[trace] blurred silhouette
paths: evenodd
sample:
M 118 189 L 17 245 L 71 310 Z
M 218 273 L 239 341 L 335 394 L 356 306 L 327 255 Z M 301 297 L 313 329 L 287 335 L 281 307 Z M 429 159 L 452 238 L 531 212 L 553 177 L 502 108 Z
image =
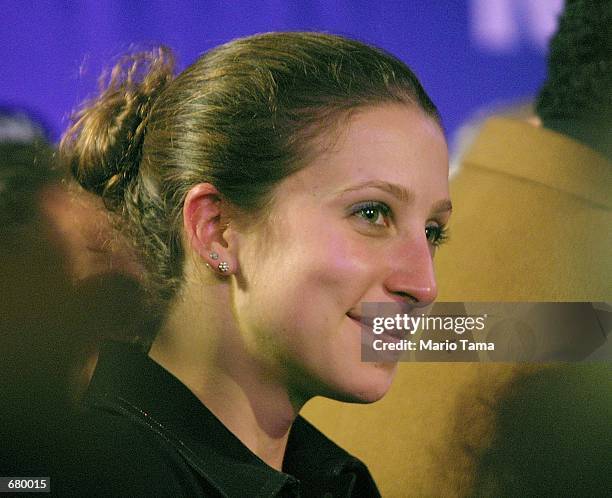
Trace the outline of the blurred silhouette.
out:
M 612 381 L 607 364 L 584 364 L 579 367 L 562 365 L 535 372 L 525 369 L 498 392 L 482 391 L 482 383 L 472 384 L 473 393 L 459 405 L 457 421 L 451 443 L 451 452 L 476 462 L 470 496 L 496 497 L 515 496 L 533 497 L 554 496 L 608 496 L 612 485 L 610 421 L 612 417 Z M 487 434 L 470 426 L 471 415 L 477 410 L 483 417 L 492 421 Z M 492 437 L 490 443 L 483 448 L 482 437 Z M 452 473 L 446 478 L 453 479 Z
M 3 108 L 0 112 L 0 264 L 0 380 L 0 470 L 2 475 L 39 475 L 48 465 L 52 447 L 63 439 L 73 402 L 88 382 L 100 341 L 106 338 L 137 339 L 141 324 L 145 322 L 139 286 L 135 276 L 138 270 L 129 255 L 129 249 L 117 239 L 110 239 L 111 228 L 109 220 L 93 198 L 63 182 L 61 173 L 53 167 L 54 150 L 46 140 L 43 128 L 22 111 Z

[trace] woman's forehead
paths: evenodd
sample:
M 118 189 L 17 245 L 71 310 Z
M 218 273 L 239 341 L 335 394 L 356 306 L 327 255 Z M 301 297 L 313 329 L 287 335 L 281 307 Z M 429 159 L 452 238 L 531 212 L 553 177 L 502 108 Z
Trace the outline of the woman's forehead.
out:
M 365 109 L 353 115 L 346 123 L 334 144 L 316 157 L 310 164 L 287 179 L 288 188 L 307 189 L 314 195 L 375 186 L 376 183 L 385 184 L 400 197 L 408 190 L 418 190 L 423 191 L 423 187 L 439 186 L 441 195 L 447 192 L 448 154 L 444 136 L 438 124 L 416 107 L 401 105 L 386 105 Z

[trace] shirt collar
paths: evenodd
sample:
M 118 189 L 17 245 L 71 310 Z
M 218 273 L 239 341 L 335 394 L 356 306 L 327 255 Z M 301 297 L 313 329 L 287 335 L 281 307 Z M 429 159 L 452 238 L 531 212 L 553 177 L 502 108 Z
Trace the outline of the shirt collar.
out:
M 534 126 L 526 122 L 502 118 L 493 118 L 487 121 L 462 162 L 465 167 L 477 167 L 496 171 L 508 175 L 543 184 L 581 198 L 611 210 L 610 186 L 612 182 L 612 165 L 606 158 L 587 146 L 566 136 L 544 128 Z
M 207 481 L 229 496 L 274 496 L 283 488 L 297 487 L 299 479 L 302 491 L 324 488 L 343 488 L 342 496 L 348 496 L 355 485 L 373 490 L 368 496 L 377 495 L 376 488 L 365 466 L 328 439 L 301 417 L 296 418 L 290 433 L 285 457 L 284 472 L 279 472 L 266 464 L 253 453 L 211 413 L 185 385 L 149 357 L 137 345 L 110 343 L 103 347 L 84 404 L 91 406 L 102 406 L 136 417 L 171 443 Z

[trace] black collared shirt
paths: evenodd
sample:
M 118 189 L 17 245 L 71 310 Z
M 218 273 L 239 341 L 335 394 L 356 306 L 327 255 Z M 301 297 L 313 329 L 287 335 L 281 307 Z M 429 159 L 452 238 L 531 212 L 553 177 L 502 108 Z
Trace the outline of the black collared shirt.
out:
M 51 482 L 65 495 L 110 496 L 315 497 L 379 497 L 379 493 L 365 465 L 334 444 L 300 416 L 294 422 L 289 436 L 282 473 L 268 466 L 245 446 L 204 406 L 186 386 L 135 346 L 112 342 L 103 348 L 88 391 L 84 399 L 85 410 L 78 418 L 75 441 L 59 478 Z

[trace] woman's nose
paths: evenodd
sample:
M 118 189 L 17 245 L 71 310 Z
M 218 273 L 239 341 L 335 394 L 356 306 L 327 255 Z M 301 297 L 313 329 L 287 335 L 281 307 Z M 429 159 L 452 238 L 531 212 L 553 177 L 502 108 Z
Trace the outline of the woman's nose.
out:
M 398 244 L 397 248 L 391 256 L 390 271 L 384 283 L 385 289 L 396 298 L 400 298 L 404 301 L 421 306 L 426 306 L 432 303 L 437 295 L 437 286 L 435 277 L 431 247 L 425 238 L 421 240 L 413 240 L 409 243 Z

